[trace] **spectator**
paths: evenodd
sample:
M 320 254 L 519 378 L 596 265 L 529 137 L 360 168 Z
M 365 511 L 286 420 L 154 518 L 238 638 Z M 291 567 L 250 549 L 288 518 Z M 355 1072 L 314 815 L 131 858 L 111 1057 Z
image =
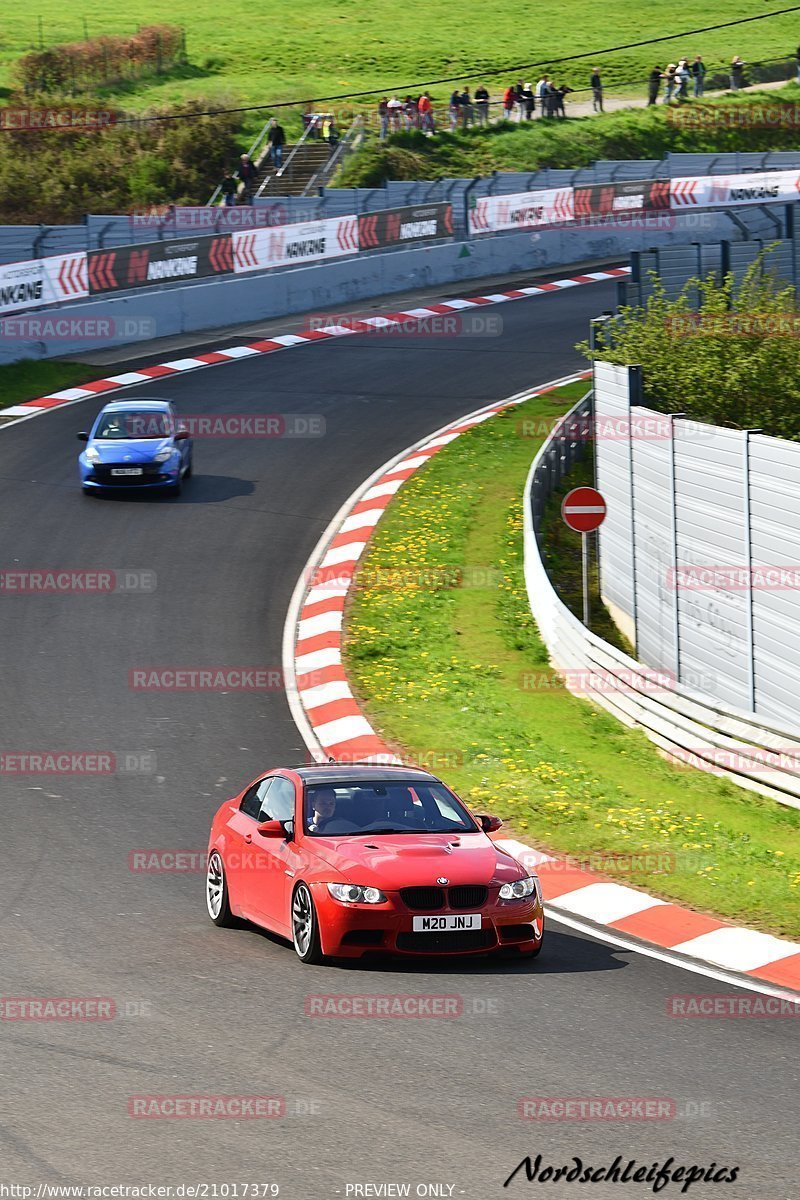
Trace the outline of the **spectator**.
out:
M 516 94 L 513 85 L 509 85 L 505 90 L 503 94 L 503 115 L 506 120 L 511 120 L 511 116 L 514 110 L 516 102 Z
M 282 175 L 283 165 L 283 152 L 286 139 L 284 130 L 275 117 L 272 117 L 269 123 L 267 140 L 268 144 L 268 153 L 272 160 L 278 176 Z
M 538 81 L 534 90 L 536 99 L 538 99 L 540 111 L 543 117 L 545 114 L 545 104 L 544 99 L 549 81 L 548 76 L 544 75 Z
M 220 187 L 223 198 L 223 204 L 226 206 L 234 206 L 236 203 L 236 198 L 238 182 L 229 169 L 225 171 Z
M 400 113 L 404 105 L 394 94 L 388 102 L 387 107 L 390 127 L 394 133 L 400 130 Z
M 389 119 L 388 102 L 388 98 L 384 97 L 379 101 L 378 108 L 379 136 L 379 140 L 385 140 L 388 132 Z
M 418 100 L 418 109 L 420 117 L 421 130 L 427 134 L 431 134 L 435 132 L 432 102 L 429 93 L 425 92 Z
M 651 72 L 648 79 L 648 107 L 656 104 L 662 77 L 662 72 L 660 67 L 656 66 Z
M 406 98 L 404 106 L 406 129 L 409 130 L 419 126 L 419 113 L 417 104 L 409 94 Z
M 676 64 L 668 64 L 664 76 L 665 91 L 664 96 L 664 103 L 670 104 L 676 84 L 676 74 L 677 68 Z
M 459 98 L 462 128 L 466 129 L 473 124 L 474 115 L 472 99 L 468 87 L 465 87 Z
M 560 85 L 556 90 L 555 102 L 557 115 L 562 118 L 566 118 L 565 103 L 565 96 L 574 90 L 566 85 Z
M 516 118 L 519 123 L 523 120 L 525 113 L 524 86 L 523 82 L 519 81 L 515 86 L 516 106 Z
M 675 78 L 677 89 L 677 98 L 682 101 L 688 97 L 688 85 L 690 74 L 686 59 L 681 59 L 676 69 Z
M 240 164 L 238 170 L 239 177 L 243 184 L 243 199 L 246 204 L 252 204 L 252 199 L 258 176 L 258 171 L 248 154 L 242 154 L 240 157 Z
M 522 96 L 525 119 L 529 121 L 533 118 L 535 107 L 535 98 L 533 90 L 530 83 L 526 82 L 523 89 Z
M 593 101 L 593 111 L 602 113 L 604 111 L 603 104 L 603 91 L 601 78 L 598 67 L 594 67 L 590 79 L 590 86 L 592 91 Z
M 704 90 L 704 80 L 706 69 L 702 57 L 698 55 L 695 59 L 691 69 L 694 83 L 693 93 L 695 98 L 702 97 Z
M 737 54 L 732 60 L 731 64 L 730 79 L 730 90 L 737 91 L 741 89 L 744 85 L 744 73 L 745 62 Z
M 487 125 L 489 116 L 489 93 L 484 85 L 479 85 L 475 93 L 475 106 L 478 125 Z
M 459 117 L 459 112 L 461 100 L 461 95 L 456 88 L 451 94 L 449 104 L 450 126 L 451 133 L 455 131 L 458 125 Z

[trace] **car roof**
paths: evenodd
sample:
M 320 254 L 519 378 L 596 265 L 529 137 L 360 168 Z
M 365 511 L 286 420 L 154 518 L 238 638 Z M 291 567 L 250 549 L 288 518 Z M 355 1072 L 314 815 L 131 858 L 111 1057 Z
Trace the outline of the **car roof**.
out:
M 106 405 L 102 411 L 122 411 L 132 409 L 140 410 L 145 409 L 150 409 L 156 411 L 165 411 L 170 409 L 171 405 L 169 401 L 161 399 L 147 398 L 143 398 L 138 400 L 113 401 Z
M 294 771 L 307 784 L 370 781 L 392 782 L 396 781 L 439 782 L 437 777 L 419 768 L 401 765 L 331 763 L 308 766 L 285 768 Z

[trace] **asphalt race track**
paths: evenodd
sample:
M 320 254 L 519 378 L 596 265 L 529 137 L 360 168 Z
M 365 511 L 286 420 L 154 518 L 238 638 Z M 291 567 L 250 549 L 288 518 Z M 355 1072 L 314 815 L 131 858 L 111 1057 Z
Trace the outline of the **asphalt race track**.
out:
M 0 596 L 2 747 L 6 750 L 91 750 L 150 755 L 156 769 L 97 777 L 3 777 L 0 992 L 3 996 L 110 997 L 118 1018 L 88 1022 L 0 1021 L 0 1178 L 27 1184 L 279 1184 L 281 1197 L 316 1200 L 359 1194 L 347 1185 L 440 1184 L 442 1196 L 650 1196 L 650 1184 L 526 1184 L 522 1171 L 505 1191 L 502 1183 L 526 1153 L 558 1166 L 576 1156 L 599 1168 L 615 1158 L 740 1167 L 739 1183 L 691 1186 L 689 1196 L 781 1198 L 798 1195 L 797 1070 L 792 1019 L 671 1019 L 666 998 L 677 993 L 736 993 L 730 986 L 550 925 L 549 941 L 538 962 L 397 963 L 309 968 L 284 943 L 251 929 L 217 930 L 205 914 L 202 874 L 133 872 L 128 857 L 140 849 L 204 851 L 212 812 L 260 770 L 307 757 L 282 692 L 151 694 L 130 690 L 128 674 L 140 667 L 265 666 L 280 670 L 283 623 L 294 584 L 322 530 L 354 487 L 393 454 L 459 414 L 582 366 L 573 344 L 586 333 L 587 319 L 613 303 L 613 288 L 605 283 L 502 306 L 501 338 L 346 338 L 180 376 L 137 391 L 174 399 L 184 413 L 304 413 L 324 416 L 327 435 L 318 438 L 197 440 L 194 475 L 180 500 L 83 498 L 77 484 L 75 432 L 88 427 L 101 399 L 66 408 L 0 432 L 0 566 L 155 571 L 156 590 L 108 595 Z M 309 993 L 399 993 L 457 995 L 464 1014 L 452 1019 L 318 1019 L 304 1015 Z M 676 1100 L 676 1118 L 660 1121 L 531 1123 L 516 1115 L 519 1098 L 528 1097 L 662 1097 Z M 277 1120 L 131 1119 L 129 1096 L 176 1095 L 283 1095 L 287 1116 Z M 678 1197 L 679 1183 L 658 1194 Z

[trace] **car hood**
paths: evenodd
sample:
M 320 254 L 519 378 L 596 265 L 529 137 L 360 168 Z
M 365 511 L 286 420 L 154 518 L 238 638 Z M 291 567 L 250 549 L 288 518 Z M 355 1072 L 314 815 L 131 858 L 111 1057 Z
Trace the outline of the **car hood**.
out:
M 173 441 L 171 437 L 160 438 L 105 440 L 93 440 L 88 444 L 99 453 L 100 461 L 104 463 L 123 463 L 128 462 L 135 463 L 150 462 L 161 450 L 173 448 Z
M 477 832 L 470 834 L 402 834 L 380 835 L 370 834 L 342 837 L 316 837 L 308 840 L 315 853 L 350 882 L 391 891 L 402 887 L 435 885 L 440 876 L 452 884 L 487 884 L 494 879 L 503 882 L 520 878 L 521 868 L 515 860 L 495 846 L 485 834 Z

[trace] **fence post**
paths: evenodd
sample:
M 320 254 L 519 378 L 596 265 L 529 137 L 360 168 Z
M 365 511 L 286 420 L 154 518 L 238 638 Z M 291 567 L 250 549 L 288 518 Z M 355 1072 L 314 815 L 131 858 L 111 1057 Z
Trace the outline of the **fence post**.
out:
M 631 410 L 634 405 L 642 405 L 642 370 L 640 365 L 628 367 L 628 438 L 629 498 L 631 518 L 632 587 L 632 615 L 634 627 L 634 652 L 638 652 L 638 621 L 636 534 L 634 465 Z
M 746 599 L 746 620 L 748 659 L 748 700 L 750 709 L 754 714 L 756 707 L 755 655 L 754 638 L 753 609 L 752 550 L 750 487 L 750 435 L 761 431 L 756 429 L 743 430 L 743 489 L 744 511 L 744 543 L 747 574 Z
M 673 626 L 675 649 L 675 682 L 681 682 L 680 643 L 680 620 L 678 574 L 677 504 L 675 461 L 675 420 L 685 418 L 685 413 L 669 414 L 670 428 L 670 445 L 669 449 L 670 463 L 669 475 L 670 479 L 670 521 L 672 569 L 674 594 L 673 613 Z

